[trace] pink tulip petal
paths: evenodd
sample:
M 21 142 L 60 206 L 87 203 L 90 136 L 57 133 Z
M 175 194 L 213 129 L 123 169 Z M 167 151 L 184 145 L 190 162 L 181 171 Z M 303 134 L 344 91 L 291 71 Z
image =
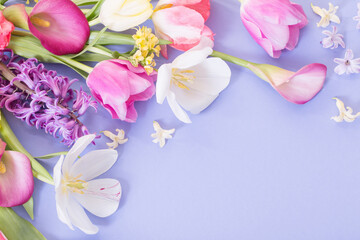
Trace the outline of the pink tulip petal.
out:
M 29 200 L 32 195 L 34 187 L 34 184 L 31 166 L 29 159 L 23 154 L 18 152 L 12 151 L 5 151 L 1 159 L 6 168 L 6 172 L 4 174 L 0 174 L 0 207 L 11 207 L 21 205 L 25 203 Z
M 79 53 L 83 48 L 89 37 L 90 29 L 84 14 L 82 12 L 71 0 L 42 0 L 36 4 L 29 17 L 29 28 L 32 34 L 34 34 L 41 42 L 44 47 L 51 52 L 57 55 L 72 54 Z M 43 26 L 37 22 L 43 21 Z M 50 26 L 45 26 L 47 22 Z
M 4 234 L 3 235 L 2 231 L 0 231 L 0 240 L 8 240 Z
M 287 43 L 286 48 L 288 50 L 293 50 L 296 46 L 298 42 L 299 38 L 300 31 L 298 26 L 289 26 L 290 35 L 289 40 Z
M 169 4 L 176 6 L 184 6 L 192 9 L 196 11 L 201 14 L 205 21 L 209 18 L 210 14 L 210 1 L 208 0 L 160 0 L 158 4 L 158 6 Z
M 104 61 L 96 65 L 94 69 L 90 74 L 87 80 L 87 84 L 96 100 L 106 109 L 109 111 L 113 118 L 115 118 L 130 122 L 134 122 L 137 116 L 136 111 L 133 107 L 134 101 L 145 101 L 151 98 L 155 92 L 153 77 L 156 73 L 151 74 L 148 76 L 142 66 L 135 67 L 128 61 L 116 59 Z
M 1 11 L 0 12 L 0 50 L 4 50 L 8 45 L 10 41 L 12 30 L 13 32 L 15 28 L 13 24 L 6 19 Z
M 186 7 L 180 6 L 176 6 L 174 7 L 168 8 L 157 11 L 154 13 L 152 18 L 154 22 L 157 34 L 159 35 L 159 37 L 173 42 L 172 47 L 179 50 L 186 51 L 191 48 L 195 46 L 199 43 L 201 38 L 201 34 L 204 28 L 204 21 L 203 17 L 199 13 L 192 9 Z

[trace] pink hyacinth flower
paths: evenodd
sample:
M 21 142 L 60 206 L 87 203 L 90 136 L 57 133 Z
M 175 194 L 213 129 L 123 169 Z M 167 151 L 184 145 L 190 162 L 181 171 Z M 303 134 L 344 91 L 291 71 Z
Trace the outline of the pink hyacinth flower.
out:
M 262 46 L 271 57 L 279 58 L 282 50 L 286 49 L 289 50 L 293 50 L 296 46 L 298 42 L 300 29 L 304 27 L 308 22 L 307 18 L 301 6 L 297 4 L 292 3 L 288 0 L 242 0 L 241 8 L 240 12 L 243 23 L 245 27 L 257 43 Z
M 322 88 L 326 77 L 327 68 L 324 64 L 315 63 L 308 65 L 302 68 L 296 72 L 292 72 L 272 65 L 264 64 L 254 64 L 252 63 L 247 66 L 251 70 L 258 76 L 269 83 L 275 90 L 287 100 L 293 103 L 300 104 L 304 104 L 312 99 Z
M 23 154 L 19 152 L 11 151 L 5 151 L 6 144 L 0 139 L 0 207 L 12 207 L 24 204 L 29 200 L 32 195 L 34 188 L 34 184 L 31 165 L 29 159 Z
M 210 4 L 209 0 L 160 0 L 157 5 L 153 14 L 152 19 L 154 23 L 156 35 L 160 38 L 173 42 L 172 47 L 182 51 L 186 51 L 199 44 L 202 36 L 208 37 L 213 41 L 213 33 L 205 24 L 205 22 L 208 18 L 210 14 Z M 166 58 L 167 56 L 166 46 L 162 46 L 162 53 Z
M 89 37 L 90 29 L 86 17 L 79 8 L 70 0 L 41 0 L 34 7 L 30 14 L 28 23 L 31 33 L 38 38 L 46 49 L 56 55 L 73 54 L 79 53 L 83 48 Z
M 129 122 L 135 122 L 137 118 L 137 113 L 133 103 L 136 101 L 148 101 L 155 93 L 154 77 L 156 73 L 148 75 L 142 66 L 135 67 L 128 61 L 115 59 L 113 60 L 109 60 L 103 61 L 96 65 L 95 67 L 88 77 L 87 84 L 96 100 L 106 109 L 108 110 L 114 119 L 120 119 Z
M 15 28 L 13 24 L 10 22 L 6 20 L 2 12 L 0 10 L 0 50 L 4 50 L 8 45 L 10 40 L 12 31 L 14 31 Z

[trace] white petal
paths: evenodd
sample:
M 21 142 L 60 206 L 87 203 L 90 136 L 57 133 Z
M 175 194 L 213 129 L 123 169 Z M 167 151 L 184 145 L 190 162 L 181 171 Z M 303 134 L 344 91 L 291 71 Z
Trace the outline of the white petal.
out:
M 172 73 L 171 64 L 164 64 L 159 68 L 158 73 L 156 85 L 156 95 L 157 103 L 162 104 L 164 100 L 168 94 L 170 88 L 171 80 Z
M 110 29 L 114 31 L 124 31 L 133 27 L 135 27 L 146 21 L 153 13 L 152 6 L 148 0 L 134 0 L 130 1 L 124 0 L 105 0 L 102 6 L 99 17 L 101 22 Z
M 81 174 L 81 180 L 87 181 L 92 179 L 102 174 L 107 171 L 113 166 L 116 161 L 118 157 L 117 151 L 110 149 L 100 150 L 92 151 L 88 153 L 79 159 L 72 167 L 68 175 L 76 177 Z
M 219 94 L 213 95 L 205 93 L 192 89 L 188 90 L 175 87 L 172 90 L 175 92 L 177 103 L 186 110 L 189 111 L 194 114 L 198 114 L 199 113 L 206 108 L 215 100 L 218 95 Z
M 89 181 L 86 191 L 84 191 L 84 194 L 74 194 L 79 203 L 90 212 L 95 215 L 99 217 L 106 217 L 111 215 L 117 210 L 121 196 L 121 186 L 118 180 L 112 179 L 96 179 L 98 180 Z
M 170 107 L 173 112 L 177 118 L 181 121 L 185 123 L 191 123 L 191 121 L 188 115 L 181 107 L 178 103 L 177 104 L 176 98 L 174 93 L 170 91 L 168 97 L 167 95 L 167 100 Z
M 183 69 L 187 69 L 197 65 L 201 63 L 206 60 L 208 56 L 212 54 L 213 50 L 209 47 L 205 47 L 201 49 L 190 50 L 184 53 L 179 56 L 173 61 L 172 66 L 174 68 Z
M 59 189 L 56 189 L 56 194 L 55 198 L 56 200 L 56 208 L 58 217 L 60 221 L 67 225 L 70 229 L 74 230 L 67 210 L 68 206 L 69 199 L 67 193 L 63 193 L 61 188 L 57 188 Z
M 217 95 L 227 87 L 230 82 L 231 75 L 231 71 L 226 62 L 219 58 L 208 58 L 202 63 L 192 68 L 194 72 L 195 79 L 193 83 L 188 85 L 189 87 L 198 91 L 212 95 Z
M 59 187 L 61 183 L 62 173 L 62 167 L 64 159 L 65 158 L 63 154 L 59 159 L 55 166 L 53 170 L 53 176 L 54 180 L 55 188 Z
M 73 225 L 77 227 L 85 233 L 88 234 L 96 234 L 98 231 L 98 227 L 91 223 L 90 219 L 89 219 L 84 210 L 80 205 L 80 204 L 75 201 L 75 199 L 69 198 L 67 211 L 68 210 L 69 217 Z
M 89 134 L 91 135 L 86 135 L 78 139 L 68 153 L 65 158 L 62 168 L 63 173 L 67 173 L 70 171 L 71 167 L 76 159 L 95 138 L 97 136 L 94 134 Z

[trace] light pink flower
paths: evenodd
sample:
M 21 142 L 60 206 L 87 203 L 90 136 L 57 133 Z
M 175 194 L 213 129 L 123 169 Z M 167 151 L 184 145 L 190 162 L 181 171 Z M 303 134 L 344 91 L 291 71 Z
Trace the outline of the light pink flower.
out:
M 299 104 L 303 104 L 311 100 L 322 88 L 326 77 L 327 67 L 322 64 L 316 63 L 308 65 L 302 68 L 296 72 L 289 71 L 272 65 L 264 64 L 254 64 L 252 63 L 247 67 L 251 70 L 258 76 L 269 83 L 275 90 L 287 100 L 294 103 Z
M 245 27 L 257 43 L 262 46 L 271 57 L 279 58 L 282 50 L 286 49 L 289 50 L 293 50 L 298 43 L 299 35 L 299 30 L 305 26 L 308 23 L 307 18 L 301 6 L 297 4 L 292 3 L 288 0 L 242 0 L 240 14 Z
M 12 207 L 24 204 L 29 200 L 32 195 L 34 187 L 34 183 L 30 161 L 25 155 L 19 152 L 11 151 L 5 151 L 6 144 L 0 139 L 0 207 Z
M 345 73 L 347 74 L 356 73 L 360 73 L 360 58 L 358 58 L 354 59 L 354 55 L 352 50 L 348 48 L 345 54 L 345 58 L 343 59 L 339 58 L 335 58 L 333 61 L 339 65 L 333 70 L 338 74 L 341 75 Z
M 136 101 L 147 101 L 154 95 L 155 91 L 154 79 L 153 78 L 156 73 L 149 74 L 148 76 L 143 66 L 135 67 L 128 61 L 116 59 L 112 60 L 108 60 L 101 62 L 95 66 L 94 70 L 90 74 L 87 80 L 87 84 L 96 100 L 106 109 L 108 110 L 114 119 L 120 119 L 129 122 L 135 122 L 137 118 L 137 113 L 133 103 Z
M 155 27 L 155 31 L 158 37 L 169 41 L 173 42 L 172 47 L 182 51 L 186 51 L 199 44 L 202 36 L 208 37 L 213 41 L 213 33 L 205 24 L 205 22 L 208 18 L 210 14 L 210 4 L 209 0 L 159 0 L 152 17 Z M 167 58 L 166 50 L 166 46 L 162 46 L 162 54 Z
M 16 24 L 16 26 L 30 30 L 33 35 L 38 38 L 45 49 L 56 55 L 73 54 L 79 53 L 83 48 L 89 37 L 90 33 L 90 28 L 86 18 L 78 6 L 74 4 L 71 0 L 40 0 L 35 6 L 28 17 L 24 4 L 19 4 L 11 5 L 4 9 L 4 15 Z
M 13 24 L 10 22 L 6 20 L 2 12 L 0 10 L 0 50 L 4 50 L 8 45 L 10 40 L 12 31 L 15 29 Z
M 360 3 L 357 4 L 358 9 L 358 13 L 357 16 L 353 17 L 353 20 L 358 21 L 357 26 L 357 27 L 355 28 L 360 29 Z
M 324 48 L 329 48 L 333 49 L 338 48 L 339 44 L 340 45 L 344 48 L 345 48 L 345 44 L 343 40 L 344 36 L 341 34 L 339 34 L 338 35 L 336 26 L 333 26 L 333 31 L 331 32 L 328 30 L 323 30 L 325 31 L 321 32 L 329 37 L 324 38 L 321 42 Z

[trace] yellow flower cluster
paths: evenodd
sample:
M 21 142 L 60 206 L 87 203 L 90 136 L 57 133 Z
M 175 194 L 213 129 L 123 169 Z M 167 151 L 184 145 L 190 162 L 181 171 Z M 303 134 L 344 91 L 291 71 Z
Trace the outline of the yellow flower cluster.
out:
M 144 67 L 148 75 L 152 73 L 154 69 L 153 69 L 156 65 L 154 58 L 155 54 L 158 58 L 160 52 L 159 39 L 152 33 L 152 29 L 144 26 L 141 28 L 137 29 L 137 33 L 132 36 L 135 41 L 135 46 L 134 53 L 129 59 L 132 64 L 136 67 L 140 64 Z

